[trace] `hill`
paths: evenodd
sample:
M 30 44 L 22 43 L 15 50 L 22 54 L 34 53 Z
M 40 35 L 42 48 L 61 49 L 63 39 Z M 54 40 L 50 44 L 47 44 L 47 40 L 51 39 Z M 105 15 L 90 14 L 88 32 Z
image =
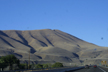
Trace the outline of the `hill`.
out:
M 95 45 L 91 43 L 89 43 L 78 38 L 72 35 L 66 33 L 59 30 L 44 29 L 42 30 L 30 30 L 26 31 L 12 30 L 8 30 L 0 31 L 0 56 L 8 55 L 9 54 L 13 54 L 23 62 L 28 62 L 29 50 L 30 52 L 30 61 L 33 63 L 44 63 L 48 62 L 52 63 L 55 62 L 61 62 L 65 64 L 72 63 L 79 63 L 83 62 L 87 63 L 87 61 L 101 59 L 106 59 L 108 58 L 107 54 L 108 48 L 106 47 L 102 47 Z

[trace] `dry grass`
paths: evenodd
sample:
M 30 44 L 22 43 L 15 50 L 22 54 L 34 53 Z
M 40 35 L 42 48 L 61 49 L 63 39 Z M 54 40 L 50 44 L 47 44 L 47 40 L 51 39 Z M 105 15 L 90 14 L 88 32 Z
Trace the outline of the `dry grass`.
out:
M 100 47 L 91 43 L 86 42 L 80 39 L 75 37 L 75 36 L 70 35 L 61 31 L 57 30 L 43 29 L 45 30 L 40 30 L 24 31 L 12 30 L 0 31 L 0 50 L 2 50 L 2 52 L 0 52 L 1 55 L 5 55 L 10 53 L 11 55 L 11 53 L 16 54 L 17 57 L 24 60 L 28 59 L 28 51 L 31 50 L 32 50 L 30 56 L 31 54 L 31 60 L 36 60 L 47 61 L 45 60 L 50 61 L 54 61 L 67 62 L 69 61 L 74 62 L 76 62 L 71 59 L 75 58 L 78 59 L 76 55 L 78 55 L 80 59 L 81 58 L 85 58 L 83 59 L 88 58 L 88 59 L 91 58 L 99 58 L 103 59 L 104 58 L 108 58 L 107 53 L 108 55 L 107 48 L 108 47 Z M 13 50 L 13 52 L 9 52 L 7 51 L 8 49 Z M 93 50 L 96 48 L 96 51 Z M 76 54 L 73 54 L 74 53 Z

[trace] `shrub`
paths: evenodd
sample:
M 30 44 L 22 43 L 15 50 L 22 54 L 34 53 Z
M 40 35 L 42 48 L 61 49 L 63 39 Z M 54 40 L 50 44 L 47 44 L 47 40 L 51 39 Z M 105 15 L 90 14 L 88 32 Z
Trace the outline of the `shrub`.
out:
M 47 63 L 49 68 L 51 68 L 52 64 L 48 63 Z
M 37 68 L 35 69 L 39 69 L 43 68 L 43 65 L 39 64 L 38 63 L 35 67 Z
M 43 68 L 48 68 L 48 64 L 43 64 Z
M 51 68 L 63 67 L 63 64 L 59 62 L 57 62 L 51 66 L 53 67 Z
M 26 64 L 20 64 L 19 67 L 20 65 L 20 69 L 27 69 L 28 67 L 28 65 Z

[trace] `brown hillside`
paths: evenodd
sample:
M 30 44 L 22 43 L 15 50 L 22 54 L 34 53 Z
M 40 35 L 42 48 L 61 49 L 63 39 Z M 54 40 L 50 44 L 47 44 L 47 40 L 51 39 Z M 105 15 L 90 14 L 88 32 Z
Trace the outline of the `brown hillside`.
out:
M 47 61 L 54 62 L 60 62 L 67 63 L 74 62 L 76 61 L 80 63 L 80 60 L 78 59 L 91 58 L 107 58 L 108 56 L 103 52 L 106 52 L 107 48 L 103 47 L 100 47 L 91 43 L 86 42 L 76 37 L 69 34 L 63 32 L 59 30 L 56 30 L 44 29 L 42 30 L 36 30 L 26 31 L 10 30 L 0 31 L 0 54 L 1 56 L 11 54 L 13 54 L 21 60 L 28 60 L 29 49 L 30 51 L 31 61 L 44 61 L 49 62 Z M 93 50 L 96 49 L 96 51 Z

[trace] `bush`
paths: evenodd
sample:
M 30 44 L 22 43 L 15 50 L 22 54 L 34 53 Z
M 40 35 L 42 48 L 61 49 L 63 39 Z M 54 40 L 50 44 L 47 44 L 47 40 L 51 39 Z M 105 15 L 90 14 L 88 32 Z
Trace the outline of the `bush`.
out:
M 35 67 L 36 65 L 35 64 L 31 64 L 30 70 L 31 69 L 37 69 Z
M 28 67 L 28 65 L 26 64 L 20 64 L 19 67 L 20 65 L 20 69 L 27 69 Z
M 63 67 L 63 64 L 59 62 L 57 62 L 51 66 L 53 67 L 51 68 Z
M 43 65 L 39 64 L 38 63 L 35 67 L 37 68 L 35 69 L 42 69 L 43 67 Z
M 52 64 L 48 63 L 46 64 L 48 64 L 48 68 L 51 68 Z
M 43 68 L 48 68 L 48 64 L 43 64 Z

